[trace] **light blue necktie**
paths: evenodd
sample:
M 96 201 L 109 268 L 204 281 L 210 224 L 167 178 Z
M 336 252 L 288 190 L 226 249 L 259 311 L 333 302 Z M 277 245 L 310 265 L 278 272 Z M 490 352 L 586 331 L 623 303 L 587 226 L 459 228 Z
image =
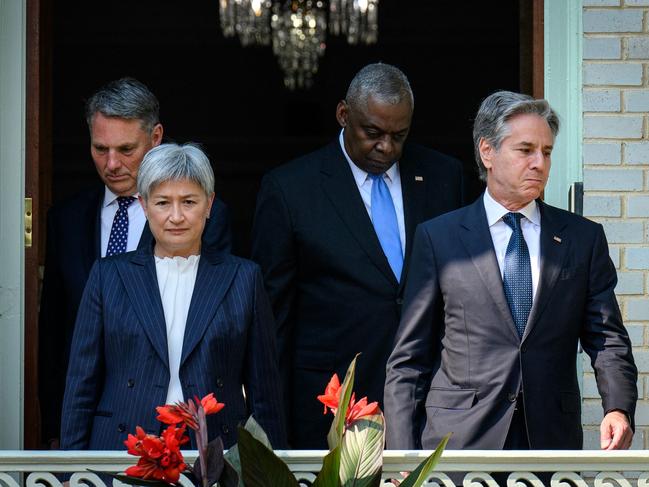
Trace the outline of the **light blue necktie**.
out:
M 521 213 L 508 213 L 503 216 L 503 220 L 513 231 L 507 247 L 504 261 L 503 278 L 505 295 L 520 338 L 523 336 L 532 305 L 533 294 L 532 289 L 532 280 L 530 258 L 528 248 L 521 229 Z
M 131 196 L 117 198 L 118 208 L 113 221 L 107 248 L 106 257 L 126 252 L 127 246 L 129 222 L 128 215 L 128 208 L 136 198 Z
M 371 199 L 371 206 L 372 222 L 383 251 L 397 280 L 400 281 L 403 264 L 403 256 L 399 230 L 395 207 L 389 190 L 384 180 L 384 174 L 368 174 L 372 180 Z

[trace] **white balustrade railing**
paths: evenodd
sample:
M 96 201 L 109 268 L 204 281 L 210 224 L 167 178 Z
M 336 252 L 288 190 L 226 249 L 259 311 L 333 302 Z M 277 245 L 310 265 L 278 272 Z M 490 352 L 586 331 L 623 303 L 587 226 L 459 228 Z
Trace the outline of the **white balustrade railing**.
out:
M 600 487 L 649 487 L 649 451 L 490 451 L 448 451 L 443 454 L 441 461 L 425 486 L 452 487 L 462 485 L 466 487 L 478 487 L 480 480 L 490 487 L 498 486 L 490 474 L 498 472 L 508 472 L 507 487 L 524 487 L 517 481 L 526 480 L 534 487 L 540 487 L 544 485 L 533 472 L 545 472 L 551 487 L 587 486 Z M 88 471 L 123 472 L 127 467 L 135 464 L 137 459 L 124 452 L 83 451 L 0 451 L 0 487 L 42 487 L 47 484 L 53 487 L 58 487 L 62 484 L 56 474 L 77 472 L 70 477 L 70 487 L 80 487 L 92 484 L 101 487 L 105 485 L 100 477 Z M 325 451 L 305 451 L 291 450 L 276 452 L 288 465 L 298 478 L 306 485 L 315 478 L 315 474 L 320 468 Z M 384 457 L 383 478 L 385 487 L 394 485 L 387 479 L 400 478 L 400 472 L 413 470 L 430 452 L 420 451 L 386 451 Z M 196 457 L 196 451 L 187 451 L 184 455 L 188 463 L 193 463 Z M 187 487 L 192 485 L 188 479 L 182 479 L 182 484 Z M 124 485 L 116 481 L 113 485 Z M 269 487 L 273 485 L 269 478 Z

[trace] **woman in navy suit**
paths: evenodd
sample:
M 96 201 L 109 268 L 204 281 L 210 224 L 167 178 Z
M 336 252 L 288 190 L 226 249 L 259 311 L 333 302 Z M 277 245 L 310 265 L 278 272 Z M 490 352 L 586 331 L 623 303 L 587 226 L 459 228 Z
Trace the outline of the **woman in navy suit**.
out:
M 201 248 L 201 235 L 214 198 L 214 176 L 208 159 L 200 149 L 191 145 L 163 144 L 151 150 L 144 158 L 138 176 L 139 200 L 145 211 L 154 240 L 152 247 L 106 258 L 95 262 L 84 292 L 75 327 L 62 414 L 61 446 L 65 449 L 122 449 L 124 440 L 139 424 L 149 433 L 159 433 L 161 425 L 156 419 L 155 407 L 214 392 L 219 401 L 227 405 L 220 413 L 208 416 L 208 432 L 210 440 L 220 435 L 227 448 L 236 442 L 236 427 L 252 414 L 265 430 L 275 448 L 285 448 L 285 429 L 283 421 L 272 315 L 259 270 L 253 262 Z

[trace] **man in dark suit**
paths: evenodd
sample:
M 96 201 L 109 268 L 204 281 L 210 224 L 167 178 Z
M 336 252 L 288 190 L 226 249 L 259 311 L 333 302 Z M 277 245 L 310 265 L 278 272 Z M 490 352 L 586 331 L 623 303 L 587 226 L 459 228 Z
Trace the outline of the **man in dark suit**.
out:
M 52 207 L 48 213 L 45 270 L 39 320 L 39 394 L 42 420 L 41 431 L 42 441 L 53 447 L 58 447 L 61 419 L 61 408 L 73 329 L 81 297 L 92 265 L 96 259 L 149 245 L 152 238 L 142 208 L 136 200 L 136 180 L 139 166 L 145 154 L 162 141 L 163 128 L 159 120 L 159 102 L 145 85 L 132 78 L 124 78 L 109 83 L 93 95 L 86 103 L 86 114 L 91 140 L 91 154 L 98 173 L 104 184 L 87 190 L 70 199 Z M 210 218 L 203 235 L 203 245 L 223 251 L 229 251 L 230 245 L 229 219 L 224 203 L 215 199 Z
M 624 449 L 632 444 L 637 372 L 614 292 L 617 279 L 601 225 L 543 203 L 540 198 L 550 172 L 550 157 L 559 127 L 558 117 L 546 101 L 511 92 L 496 92 L 483 101 L 474 123 L 475 157 L 488 190 L 471 205 L 421 224 L 416 231 L 408 284 L 405 289 L 403 315 L 387 367 L 385 406 L 388 448 L 396 449 L 434 448 L 446 433 L 452 432 L 449 449 L 578 449 L 582 448 L 581 404 L 576 368 L 578 343 L 591 358 L 605 414 L 601 426 L 602 449 Z
M 342 377 L 353 356 L 362 351 L 357 367 L 355 389 L 358 397 L 367 395 L 370 400 L 381 400 L 384 382 L 384 368 L 400 316 L 402 286 L 407 274 L 412 235 L 417 223 L 459 207 L 462 201 L 462 167 L 458 160 L 407 142 L 414 104 L 408 80 L 400 70 L 387 64 L 371 64 L 362 69 L 351 82 L 345 98 L 337 106 L 336 117 L 342 128 L 339 138 L 327 146 L 272 171 L 264 178 L 258 198 L 253 233 L 253 258 L 261 265 L 278 328 L 279 355 L 288 412 L 289 442 L 293 448 L 324 448 L 331 418 L 323 415 L 316 396 L 321 394 L 334 371 Z

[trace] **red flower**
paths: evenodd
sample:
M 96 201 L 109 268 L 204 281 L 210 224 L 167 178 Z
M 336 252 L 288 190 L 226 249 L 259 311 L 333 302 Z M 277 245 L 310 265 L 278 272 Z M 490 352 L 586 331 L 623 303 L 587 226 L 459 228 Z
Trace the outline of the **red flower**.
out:
M 341 385 L 338 376 L 334 373 L 330 381 L 327 385 L 325 389 L 324 395 L 317 396 L 317 399 L 324 404 L 324 410 L 323 414 L 327 414 L 327 407 L 329 407 L 335 415 L 335 413 L 338 407 L 341 390 L 340 391 Z
M 185 402 L 179 402 L 174 405 L 166 405 L 155 408 L 159 414 L 157 417 L 158 420 L 166 424 L 174 424 L 183 423 L 192 429 L 197 431 L 199 429 L 198 408 L 202 407 L 207 415 L 219 412 L 225 405 L 217 401 L 212 392 L 200 400 L 196 396 L 194 400 L 189 399 Z
M 124 442 L 128 449 L 129 454 L 140 457 L 137 464 L 127 469 L 126 474 L 137 478 L 159 480 L 170 483 L 177 483 L 180 474 L 187 468 L 180 450 L 180 446 L 190 440 L 185 434 L 185 426 L 178 428 L 171 424 L 160 437 L 148 434 L 140 427 L 136 426 L 136 435 L 129 434 L 128 439 Z
M 345 426 L 349 427 L 352 423 L 361 418 L 379 413 L 380 410 L 377 402 L 367 403 L 367 397 L 364 397 L 356 403 L 355 396 L 353 392 L 347 409 L 345 421 Z M 317 396 L 317 399 L 324 404 L 324 413 L 325 415 L 328 407 L 333 414 L 335 414 L 339 406 L 341 391 L 342 393 L 341 385 L 337 374 L 334 374 L 326 387 L 323 395 Z
M 354 400 L 355 398 L 353 393 L 350 404 L 350 405 L 347 411 L 346 418 L 346 424 L 349 425 L 358 419 L 367 416 L 378 414 L 380 410 L 377 402 L 373 402 L 368 404 L 367 397 L 363 397 L 361 400 L 356 403 Z
M 200 402 L 205 411 L 205 414 L 208 415 L 218 413 L 226 405 L 223 403 L 219 403 L 212 392 L 201 399 Z

